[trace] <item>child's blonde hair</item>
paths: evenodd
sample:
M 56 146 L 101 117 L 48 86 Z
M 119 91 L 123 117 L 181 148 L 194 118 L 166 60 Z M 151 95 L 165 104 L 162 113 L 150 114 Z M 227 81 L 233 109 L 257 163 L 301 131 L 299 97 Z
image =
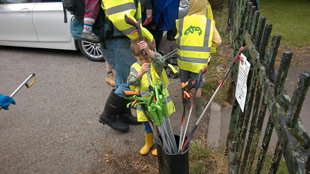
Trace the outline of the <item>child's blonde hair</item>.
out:
M 140 49 L 140 48 L 137 43 L 141 41 L 138 39 L 134 40 L 132 40 L 131 43 L 130 47 L 132 52 L 133 56 L 137 57 L 141 55 L 142 55 L 142 53 Z M 148 44 L 148 48 L 151 50 L 155 49 L 154 48 L 153 45 L 147 38 L 143 38 L 146 43 Z

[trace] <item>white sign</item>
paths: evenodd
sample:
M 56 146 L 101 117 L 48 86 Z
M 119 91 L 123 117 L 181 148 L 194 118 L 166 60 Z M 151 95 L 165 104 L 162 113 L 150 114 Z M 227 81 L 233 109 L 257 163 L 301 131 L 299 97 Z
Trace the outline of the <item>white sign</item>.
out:
M 237 100 L 239 104 L 242 111 L 243 112 L 244 112 L 245 100 L 246 100 L 247 88 L 247 81 L 248 75 L 250 68 L 251 64 L 248 62 L 246 57 L 242 54 L 241 55 L 242 61 L 240 61 L 239 66 L 238 77 L 236 89 L 235 97 Z

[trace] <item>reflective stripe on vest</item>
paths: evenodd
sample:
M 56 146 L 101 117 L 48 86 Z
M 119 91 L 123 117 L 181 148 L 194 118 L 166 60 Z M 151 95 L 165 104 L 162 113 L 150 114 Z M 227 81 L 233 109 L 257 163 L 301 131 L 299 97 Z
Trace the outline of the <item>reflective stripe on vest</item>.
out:
M 180 57 L 178 61 L 178 64 L 181 69 L 197 73 L 208 63 L 212 44 L 213 32 L 214 21 L 211 20 L 202 15 L 191 15 L 177 21 L 177 27 L 178 31 L 177 40 L 178 54 L 179 52 Z
M 109 8 L 106 10 L 108 15 L 113 15 L 113 14 L 121 12 L 132 9 L 135 9 L 135 6 L 133 2 L 130 2 L 123 4 Z
M 125 15 L 126 15 L 135 21 L 135 22 L 139 20 L 141 29 L 142 35 L 152 42 L 154 40 L 153 36 L 147 29 L 143 27 L 141 23 L 142 19 L 141 10 L 141 5 L 139 2 L 137 7 L 138 8 L 136 8 L 134 0 L 116 0 L 118 1 L 112 0 L 102 0 L 102 4 L 101 6 L 104 10 L 106 14 L 106 15 L 116 28 L 129 38 L 129 39 L 134 40 L 138 38 L 138 33 L 136 32 L 136 28 L 126 23 L 125 19 Z
M 118 2 L 106 0 L 103 0 L 102 6 L 104 3 L 104 8 L 106 9 L 106 13 L 108 17 L 113 23 L 116 28 L 124 34 L 126 35 L 130 35 L 131 33 L 135 31 L 135 28 L 125 22 L 124 18 L 125 14 L 128 16 L 134 16 L 136 12 L 136 10 L 135 5 L 133 0 L 119 0 Z

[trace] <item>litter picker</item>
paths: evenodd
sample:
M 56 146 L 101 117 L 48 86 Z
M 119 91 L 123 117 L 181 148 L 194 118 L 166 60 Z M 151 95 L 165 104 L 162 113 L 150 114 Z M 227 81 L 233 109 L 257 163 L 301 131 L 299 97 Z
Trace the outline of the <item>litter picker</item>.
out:
M 207 105 L 204 109 L 203 111 L 196 122 L 188 137 L 185 142 L 182 146 L 182 148 L 181 153 L 189 143 L 191 141 L 193 134 L 197 128 L 198 125 L 200 121 L 204 115 L 209 106 L 216 95 L 218 91 L 222 86 L 232 68 L 239 59 L 241 59 L 241 55 L 240 57 L 241 52 L 246 50 L 247 49 L 246 45 L 245 47 L 241 47 L 234 58 L 234 60 L 230 67 L 225 74 L 223 80 L 222 79 L 214 93 L 210 99 Z
M 185 139 L 188 126 L 191 117 L 192 109 L 193 111 L 194 101 L 195 103 L 194 99 L 196 95 L 197 89 L 199 88 L 201 81 L 201 79 L 203 75 L 207 70 L 208 69 L 208 65 L 207 65 L 202 69 L 201 69 L 196 80 L 188 83 L 188 91 L 184 90 L 185 93 L 183 94 L 190 94 L 188 93 L 191 88 L 195 87 L 195 91 L 191 104 L 185 128 L 184 133 L 183 132 L 183 128 L 185 117 L 185 109 L 183 108 L 183 113 L 182 118 L 180 134 L 179 145 L 179 152 L 181 151 L 183 146 L 184 140 Z M 185 84 L 182 84 L 182 89 L 186 88 L 183 85 Z M 184 107 L 185 106 L 183 102 L 183 107 Z M 183 97 L 187 97 L 189 96 L 185 96 Z M 185 102 L 186 104 L 186 101 Z
M 35 74 L 33 73 L 31 74 L 20 84 L 10 96 L 11 97 L 13 98 L 16 94 L 24 85 L 28 88 L 29 88 L 35 83 L 36 79 Z M 0 111 L 2 109 L 1 105 L 0 107 Z M 31 83 L 30 81 L 29 83 L 30 79 L 32 79 Z

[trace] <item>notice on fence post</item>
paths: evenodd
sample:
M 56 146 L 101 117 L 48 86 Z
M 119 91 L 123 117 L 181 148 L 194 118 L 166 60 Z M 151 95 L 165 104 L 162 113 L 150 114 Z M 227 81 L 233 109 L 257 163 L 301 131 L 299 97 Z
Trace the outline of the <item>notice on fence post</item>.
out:
M 244 112 L 245 100 L 246 100 L 247 88 L 247 81 L 248 75 L 250 68 L 251 64 L 248 62 L 246 57 L 242 54 L 241 55 L 242 61 L 240 61 L 239 66 L 238 76 L 236 90 L 235 97 L 237 100 L 240 106 L 241 111 Z

